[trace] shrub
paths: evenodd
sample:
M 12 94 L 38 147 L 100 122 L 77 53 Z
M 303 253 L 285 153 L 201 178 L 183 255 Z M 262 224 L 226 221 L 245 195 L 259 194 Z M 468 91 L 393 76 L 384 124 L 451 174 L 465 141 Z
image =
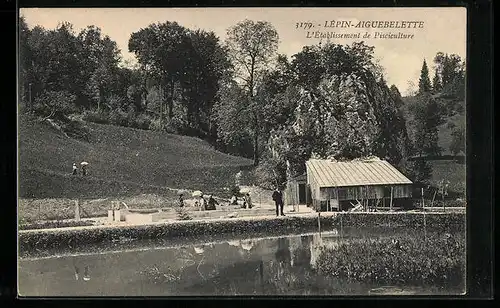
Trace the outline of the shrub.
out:
M 269 158 L 263 158 L 262 162 L 254 169 L 253 174 L 253 181 L 261 187 L 268 189 L 275 189 L 276 185 L 280 185 L 284 183 L 286 178 L 286 167 L 283 162 L 275 159 Z
M 128 127 L 129 119 L 128 114 L 120 109 L 114 109 L 109 112 L 109 118 L 111 123 L 115 125 Z
M 19 230 L 27 230 L 40 229 L 61 228 L 69 227 L 84 226 L 90 226 L 94 225 L 95 222 L 90 220 L 82 221 L 84 220 L 78 221 L 63 221 L 58 220 L 54 221 L 48 221 L 44 222 L 28 223 L 20 222 L 18 226 Z
M 179 207 L 175 209 L 179 220 L 192 220 L 192 219 L 187 210 L 183 207 Z
M 151 126 L 152 121 L 147 115 L 143 114 L 140 114 L 135 118 L 134 123 L 134 127 L 140 129 L 146 130 L 150 129 L 150 124 Z
M 109 115 L 107 112 L 101 110 L 99 111 L 95 110 L 97 111 L 85 111 L 82 118 L 83 120 L 100 124 L 110 124 Z
M 76 96 L 66 91 L 45 91 L 34 100 L 33 109 L 34 113 L 40 116 L 48 118 L 60 118 L 77 110 L 74 104 L 76 100 Z

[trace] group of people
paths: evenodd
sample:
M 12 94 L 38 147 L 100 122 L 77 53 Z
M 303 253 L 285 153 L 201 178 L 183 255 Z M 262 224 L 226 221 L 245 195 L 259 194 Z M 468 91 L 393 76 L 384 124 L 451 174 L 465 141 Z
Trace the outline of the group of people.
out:
M 86 163 L 82 163 L 81 166 L 81 174 L 84 176 L 88 175 L 87 174 L 87 165 Z M 78 175 L 78 170 L 79 170 L 77 165 L 75 164 L 77 163 L 73 163 L 72 170 L 72 175 Z
M 283 209 L 284 209 L 283 193 L 277 186 L 276 189 L 273 191 L 272 198 L 275 203 L 276 211 L 276 216 L 285 216 Z M 198 197 L 201 199 L 195 201 L 195 206 L 200 207 L 205 210 L 216 210 L 216 205 L 220 205 L 219 204 L 211 194 L 208 198 L 208 202 L 203 196 Z M 251 209 L 253 207 L 251 198 L 249 193 L 246 193 L 243 197 L 243 202 L 241 208 L 247 209 Z M 179 207 L 185 207 L 184 195 L 180 193 L 178 202 Z M 230 200 L 230 205 L 238 205 L 238 199 L 234 194 Z
M 246 209 L 250 209 L 253 207 L 252 200 L 249 193 L 245 193 L 243 197 L 243 203 L 241 204 L 241 208 Z M 230 201 L 230 205 L 236 205 L 238 204 L 238 200 L 236 196 L 234 195 L 233 195 Z
M 201 209 L 208 210 L 216 210 L 216 205 L 220 205 L 219 204 L 211 194 L 208 198 L 208 202 L 203 196 L 198 197 L 201 199 L 195 201 L 195 207 L 201 207 Z M 185 205 L 184 199 L 184 195 L 180 193 L 178 202 L 179 202 L 178 206 L 180 207 L 184 207 Z

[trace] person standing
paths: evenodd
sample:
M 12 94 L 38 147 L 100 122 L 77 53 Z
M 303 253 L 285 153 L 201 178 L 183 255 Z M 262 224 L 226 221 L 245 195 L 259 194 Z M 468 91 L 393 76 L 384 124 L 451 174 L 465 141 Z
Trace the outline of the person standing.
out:
M 178 199 L 179 205 L 179 207 L 184 207 L 184 203 L 183 194 L 180 194 L 179 197 L 179 201 Z
M 86 167 L 87 167 L 84 163 L 81 167 L 82 171 L 82 175 L 85 176 L 87 175 L 87 172 Z
M 252 207 L 252 203 L 251 198 L 249 193 L 247 193 L 245 197 L 246 207 L 246 208 L 251 209 Z
M 206 207 L 206 210 L 216 210 L 216 205 L 219 205 L 219 203 L 214 199 L 212 195 L 210 195 L 209 198 L 208 203 Z
M 76 163 L 73 163 L 72 170 L 73 168 L 72 175 L 77 175 L 78 171 L 78 167 L 77 167 Z
M 280 189 L 277 187 L 273 193 L 272 195 L 272 199 L 275 201 L 276 211 L 276 216 L 279 216 L 280 214 L 283 216 L 285 216 L 283 212 L 284 203 L 283 202 L 283 195 Z

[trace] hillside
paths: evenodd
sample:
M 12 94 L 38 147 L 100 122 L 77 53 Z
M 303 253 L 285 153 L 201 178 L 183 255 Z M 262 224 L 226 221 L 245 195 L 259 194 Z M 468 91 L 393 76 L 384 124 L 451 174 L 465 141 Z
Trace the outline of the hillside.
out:
M 166 194 L 176 194 L 167 187 L 198 190 L 223 196 L 234 183 L 234 176 L 242 168 L 249 168 L 253 162 L 247 159 L 228 155 L 215 150 L 207 143 L 196 138 L 114 126 L 86 123 L 91 135 L 88 142 L 69 138 L 49 125 L 24 117 L 19 118 L 19 197 L 24 198 L 99 198 L 136 195 L 145 193 Z M 71 175 L 73 161 L 78 164 L 83 161 L 87 161 L 89 174 L 85 177 Z

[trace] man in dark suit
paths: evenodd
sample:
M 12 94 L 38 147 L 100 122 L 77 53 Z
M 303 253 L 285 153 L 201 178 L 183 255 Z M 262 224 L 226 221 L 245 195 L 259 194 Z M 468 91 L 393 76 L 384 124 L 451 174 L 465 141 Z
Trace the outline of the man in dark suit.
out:
M 276 211 L 276 216 L 279 216 L 280 213 L 283 216 L 285 216 L 283 212 L 284 203 L 283 202 L 283 194 L 279 188 L 278 186 L 273 193 L 272 195 L 272 199 L 275 201 Z

